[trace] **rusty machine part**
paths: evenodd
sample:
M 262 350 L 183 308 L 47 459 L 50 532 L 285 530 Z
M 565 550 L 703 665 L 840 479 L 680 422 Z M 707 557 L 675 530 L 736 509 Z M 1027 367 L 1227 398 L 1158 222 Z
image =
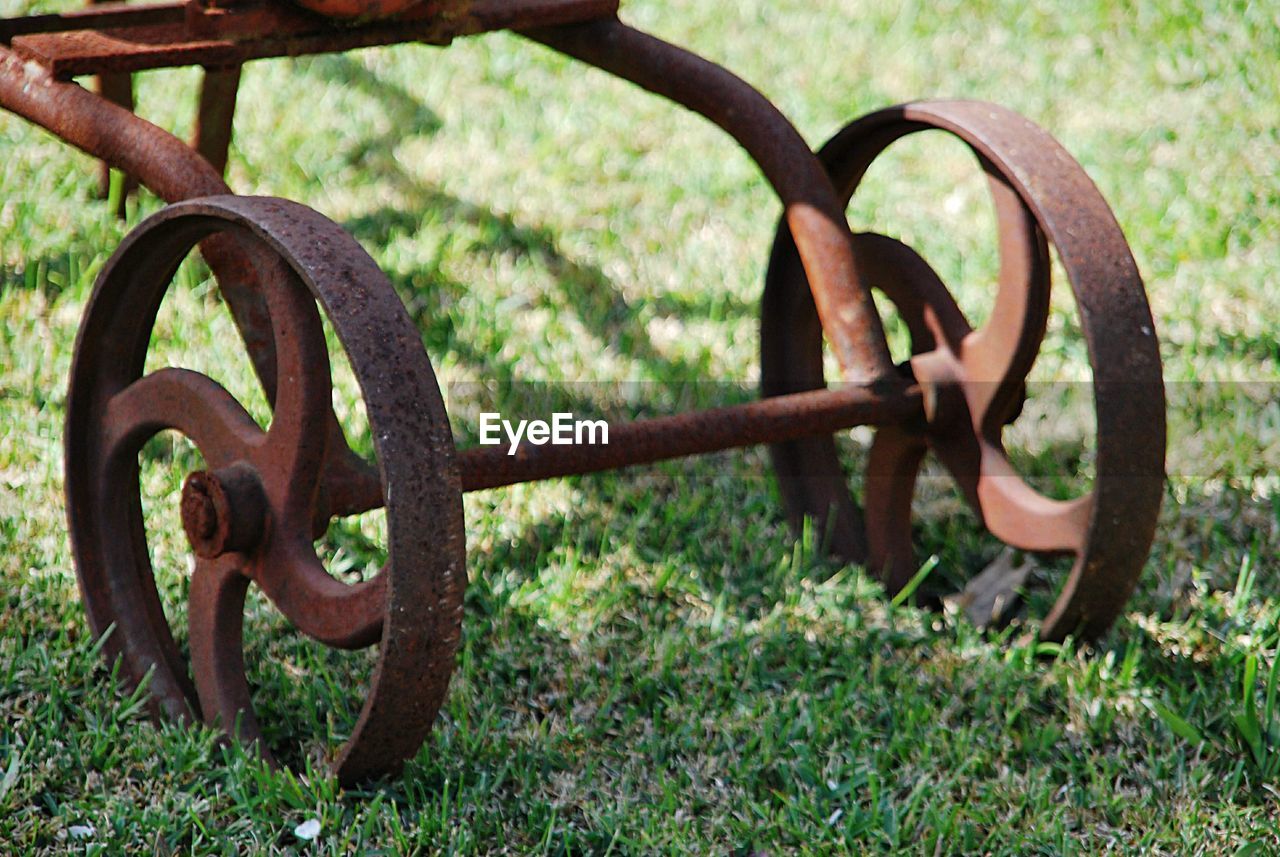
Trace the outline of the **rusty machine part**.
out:
M 1075 555 L 1075 565 L 1041 635 L 1095 637 L 1109 627 L 1133 589 L 1151 542 L 1161 496 L 1164 441 L 1163 391 L 1153 325 L 1136 268 L 1110 211 L 1078 165 L 1045 133 L 1005 110 L 971 102 L 920 103 L 882 111 L 851 124 L 816 155 L 773 104 L 729 71 L 620 23 L 615 0 L 428 0 L 400 8 L 400 0 L 319 0 L 311 5 L 341 21 L 277 0 L 188 0 L 147 5 L 97 4 L 79 12 L 0 20 L 0 106 L 42 126 L 173 204 L 132 231 L 103 271 L 85 313 L 73 363 L 66 432 L 68 517 L 83 599 L 96 632 L 115 626 L 105 649 L 135 685 L 148 675 L 156 713 L 219 725 L 270 755 L 253 714 L 242 649 L 244 599 L 251 582 L 304 634 L 333 648 L 379 647 L 379 661 L 359 721 L 334 766 L 344 784 L 397 771 L 429 731 L 453 669 L 465 579 L 461 492 L 755 444 L 769 443 L 789 516 L 819 518 L 839 554 L 870 565 L 895 590 L 912 574 L 911 501 L 921 456 L 932 448 L 995 537 L 1023 549 Z M 222 178 L 241 64 L 249 60 L 412 41 L 436 44 L 495 29 L 509 29 L 676 102 L 721 126 L 756 162 L 784 205 L 762 304 L 762 394 L 755 403 L 611 426 L 608 446 L 455 449 L 432 368 L 403 307 L 369 256 L 335 225 L 308 209 L 281 200 L 233 196 Z M 999 220 L 1000 274 L 988 323 L 974 331 L 932 269 L 907 245 L 875 233 L 851 234 L 844 211 L 872 159 L 901 136 L 933 127 L 962 138 L 988 177 Z M 1052 502 L 1016 476 L 1002 447 L 1002 427 L 1017 415 L 1047 321 L 1050 244 L 1056 248 L 1075 294 L 1095 379 L 1098 463 L 1091 493 L 1071 502 Z M 274 414 L 265 431 L 217 382 L 186 369 L 143 372 L 154 315 L 180 261 L 198 244 L 217 281 Z M 190 659 L 183 657 L 154 583 L 139 497 L 139 453 L 145 440 L 166 429 L 187 434 L 206 459 L 174 499 L 196 563 L 188 603 Z M 132 113 L 131 72 L 178 65 L 205 66 L 197 138 L 191 147 Z M 352 585 L 331 577 L 312 542 L 331 519 L 385 507 L 389 561 L 375 577 Z M 360 384 L 376 445 L 376 464 L 353 453 L 333 413 L 321 311 L 329 318 Z M 831 433 L 857 425 L 874 426 L 864 515 L 848 491 Z M 894 302 L 912 334 L 913 359 L 894 366 L 871 287 Z M 824 379 L 824 347 L 831 350 L 842 383 Z M 100 75 L 100 95 L 69 81 L 76 75 Z
M 198 714 L 249 742 L 261 742 L 241 655 L 242 617 L 247 588 L 253 582 L 301 632 L 331 647 L 357 648 L 381 644 L 369 696 L 334 768 L 349 783 L 395 769 L 421 745 L 444 697 L 459 640 L 466 575 L 460 483 L 449 425 L 440 392 L 417 331 L 382 272 L 353 239 L 331 222 L 302 206 L 277 199 L 223 196 L 171 205 L 134 230 L 105 266 L 84 315 L 70 378 L 65 442 L 68 517 L 83 598 L 96 634 L 116 626 L 107 643 L 109 657 L 122 656 L 125 672 L 134 683 L 150 673 L 154 704 L 167 715 L 185 719 Z M 173 367 L 142 374 L 154 319 L 177 266 L 198 241 L 215 231 L 255 245 L 274 335 L 277 375 L 272 421 L 265 432 L 225 388 L 203 374 Z M 332 408 L 329 358 L 317 302 L 332 323 L 363 393 L 376 450 L 387 521 L 387 563 L 375 577 L 349 586 L 329 575 L 314 551 L 317 517 L 327 515 L 322 476 L 331 445 L 345 441 L 329 429 Z M 180 655 L 154 583 L 139 496 L 139 454 L 146 440 L 170 428 L 187 436 L 202 453 L 206 467 L 187 476 L 180 501 L 183 525 L 196 558 L 188 602 L 190 664 Z
M 425 0 L 293 0 L 299 5 L 311 11 L 328 17 L 342 19 L 362 19 L 367 20 L 392 17 L 405 12 Z M 454 7 L 465 14 L 465 6 L 469 5 L 468 0 L 454 0 L 454 3 L 443 3 L 437 5 Z
M 870 564 L 893 593 L 903 588 L 918 567 L 911 545 L 911 502 L 917 473 L 926 450 L 934 450 L 985 527 L 1005 544 L 1029 551 L 1072 554 L 1075 563 L 1039 633 L 1052 641 L 1074 633 L 1093 639 L 1112 625 L 1136 585 L 1154 535 L 1164 482 L 1165 404 L 1157 339 L 1140 276 L 1117 221 L 1084 170 L 1045 132 L 1011 111 L 981 102 L 934 102 L 905 105 L 871 114 L 847 126 L 818 153 L 843 200 L 851 199 L 872 161 L 900 137 L 938 128 L 966 142 L 986 176 L 997 216 L 1000 266 L 989 319 L 975 331 L 930 265 L 906 245 L 873 232 L 855 235 L 855 253 L 866 281 L 881 289 L 902 315 L 911 334 L 913 355 L 903 371 L 926 391 L 926 426 L 891 425 L 878 430 L 867 461 L 865 528 L 860 523 L 829 438 L 811 438 L 774 445 L 771 450 L 790 518 L 837 516 L 832 528 L 846 557 Z M 1013 469 L 1001 441 L 1003 429 L 1020 412 L 1026 379 L 1037 357 L 1049 315 L 1050 241 L 1058 253 L 1075 297 L 1092 369 L 1097 428 L 1094 490 L 1070 501 L 1052 501 L 1028 486 Z M 823 387 L 822 333 L 795 245 L 784 223 L 773 248 L 762 311 L 762 385 L 765 396 Z

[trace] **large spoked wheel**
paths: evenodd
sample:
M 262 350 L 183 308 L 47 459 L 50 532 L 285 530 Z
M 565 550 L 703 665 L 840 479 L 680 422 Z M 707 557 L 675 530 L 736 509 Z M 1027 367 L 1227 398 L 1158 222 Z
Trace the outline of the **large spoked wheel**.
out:
M 148 219 L 128 236 L 99 277 L 79 333 L 71 376 L 66 437 L 66 489 L 70 530 L 81 590 L 93 629 L 100 634 L 112 627 L 106 654 L 122 657 L 126 678 L 135 684 L 151 673 L 149 689 L 158 711 L 181 720 L 196 717 L 227 730 L 270 757 L 252 707 L 242 650 L 243 613 L 248 586 L 254 583 L 301 632 L 333 648 L 379 647 L 379 657 L 359 719 L 333 765 L 344 784 L 394 772 L 422 745 L 445 694 L 459 641 L 466 576 L 461 496 L 453 443 L 439 388 L 418 334 L 384 275 L 357 243 L 333 223 L 303 206 L 277 199 L 225 196 L 179 203 Z M 218 232 L 240 243 L 264 287 L 274 342 L 273 420 L 264 432 L 226 388 L 202 374 L 174 367 L 142 374 L 157 310 L 179 264 L 198 241 Z M 190 662 L 177 646 L 154 581 L 139 493 L 139 453 L 148 438 L 171 428 L 189 437 L 204 457 L 206 469 L 188 474 L 180 499 L 181 520 L 196 558 L 188 602 Z M 313 540 L 332 514 L 385 505 L 388 561 L 374 577 L 354 585 L 333 578 L 317 556 Z M 379 470 L 360 476 L 333 417 L 329 357 L 318 304 L 332 324 L 363 393 Z
M 855 257 L 862 280 L 883 290 L 900 312 L 912 336 L 913 358 L 903 368 L 926 388 L 925 424 L 882 427 L 876 434 L 867 462 L 865 525 L 851 497 L 830 437 L 776 445 L 770 450 L 790 518 L 814 517 L 832 533 L 834 549 L 878 573 L 892 593 L 901 590 L 918 568 L 911 542 L 911 503 L 919 467 L 927 450 L 934 450 L 988 530 L 1006 544 L 1027 551 L 1074 555 L 1074 564 L 1039 632 L 1044 639 L 1096 638 L 1112 624 L 1135 587 L 1151 545 L 1162 496 L 1165 442 L 1165 406 L 1157 342 L 1141 279 L 1120 228 L 1097 189 L 1070 155 L 1040 128 L 1003 108 L 980 102 L 932 102 L 906 105 L 871 114 L 847 126 L 818 153 L 845 202 L 851 199 L 871 162 L 897 139 L 923 130 L 940 128 L 966 142 L 987 177 L 998 220 L 1000 270 L 988 322 L 974 330 L 936 274 L 915 251 L 891 238 L 869 232 L 854 236 Z M 1050 275 L 1049 242 L 1056 249 L 1075 296 L 1093 375 L 1093 402 L 1096 414 L 1096 471 L 1090 493 L 1068 501 L 1050 499 L 1031 488 L 1012 468 L 1002 442 L 1003 427 L 1017 418 L 1048 319 Z M 762 388 L 768 395 L 824 387 L 821 328 L 793 240 L 783 224 L 774 245 L 762 309 Z

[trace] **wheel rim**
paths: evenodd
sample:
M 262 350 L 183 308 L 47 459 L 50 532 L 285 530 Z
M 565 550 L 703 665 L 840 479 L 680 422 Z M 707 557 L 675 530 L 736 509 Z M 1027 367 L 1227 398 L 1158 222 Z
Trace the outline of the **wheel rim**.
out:
M 99 277 L 77 340 L 68 401 L 66 488 L 69 521 L 80 586 L 92 626 L 99 635 L 116 623 L 105 652 L 122 656 L 127 680 L 136 685 L 149 673 L 154 708 L 170 716 L 220 724 L 270 757 L 252 710 L 241 650 L 244 599 L 251 581 L 306 635 L 335 648 L 381 647 L 369 691 L 350 739 L 337 754 L 334 770 L 345 783 L 394 772 L 419 748 L 443 700 L 459 640 L 466 567 L 460 486 L 443 399 L 417 333 L 386 278 L 363 250 L 335 224 L 300 205 L 271 198 L 213 197 L 171 205 L 128 235 Z M 229 233 L 251 251 L 270 309 L 278 369 L 272 422 L 265 432 L 224 388 L 203 374 L 170 367 L 142 375 L 152 325 L 177 266 L 198 241 L 216 232 Z M 314 552 L 313 532 L 335 504 L 346 511 L 377 504 L 370 485 L 357 485 L 343 466 L 352 456 L 332 416 L 328 355 L 316 303 L 329 317 L 361 388 L 376 450 L 387 519 L 387 563 L 373 579 L 350 586 L 330 576 Z M 147 438 L 173 428 L 190 438 L 204 455 L 208 470 L 188 476 L 181 502 L 184 526 L 197 554 L 189 599 L 192 682 L 155 588 L 138 490 L 138 452 Z
M 1111 210 L 1078 164 L 1042 130 L 1008 110 L 976 101 L 910 104 L 872 114 L 847 126 L 819 152 L 840 194 L 850 200 L 871 162 L 897 139 L 926 129 L 944 130 L 966 142 L 987 174 L 1000 226 L 1001 262 L 995 309 L 984 326 L 972 329 L 935 273 L 909 247 L 872 233 L 854 237 L 860 271 L 883 285 L 911 328 L 914 352 L 909 371 L 943 393 L 926 429 L 881 428 L 868 457 L 866 540 L 849 537 L 857 549 L 848 558 L 865 561 L 897 592 L 915 570 L 909 515 L 917 470 L 927 448 L 938 454 L 987 528 L 1005 542 L 1024 549 L 1074 554 L 1075 563 L 1040 631 L 1042 638 L 1060 639 L 1072 633 L 1096 638 L 1113 622 L 1135 587 L 1152 541 L 1162 495 L 1165 441 L 1164 398 L 1154 326 L 1137 269 Z M 1001 430 L 1015 415 L 1048 319 L 1049 243 L 1057 250 L 1075 295 L 1093 374 L 1097 435 L 1097 471 L 1091 493 L 1072 502 L 1051 501 L 1031 489 L 1014 473 L 1001 444 Z M 815 330 L 807 285 L 784 227 L 775 242 L 764 303 L 762 366 L 765 394 L 823 386 L 820 331 Z M 792 517 L 823 514 L 822 497 L 847 490 L 832 443 L 775 448 L 774 461 Z M 836 523 L 849 527 L 857 522 L 846 513 Z

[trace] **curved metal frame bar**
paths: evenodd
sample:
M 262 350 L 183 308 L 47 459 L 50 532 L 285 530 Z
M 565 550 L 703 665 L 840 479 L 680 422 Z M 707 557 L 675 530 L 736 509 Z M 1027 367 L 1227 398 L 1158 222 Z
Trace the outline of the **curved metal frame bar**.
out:
M 845 216 L 829 178 L 795 127 L 761 94 L 736 75 L 685 50 L 627 26 L 615 17 L 587 23 L 523 31 L 527 37 L 663 96 L 707 118 L 731 136 L 751 155 L 782 201 L 827 336 L 847 381 L 868 382 L 888 378 L 894 372 L 883 329 L 868 288 L 859 280 Z M 230 192 L 216 165 L 163 129 L 72 83 L 62 82 L 0 47 L 0 105 L 45 128 L 62 139 L 133 176 L 167 202 Z M 274 392 L 275 363 L 266 308 L 243 250 L 216 236 L 202 245 L 202 252 L 213 269 L 269 396 Z
M 0 46 L 0 106 L 49 131 L 62 140 L 135 178 L 167 203 L 232 193 L 219 171 L 201 153 L 172 134 L 107 99 L 76 84 L 55 79 L 39 65 L 26 63 L 11 51 Z M 269 401 L 274 403 L 276 387 L 276 358 L 272 325 L 259 272 L 271 268 L 254 262 L 257 251 L 225 233 L 202 240 L 199 250 L 215 276 Z M 350 514 L 377 506 L 377 475 L 348 448 L 335 419 L 330 419 L 331 457 L 327 464 L 330 512 Z
M 702 115 L 724 130 L 750 154 L 780 197 L 813 293 L 823 327 L 847 380 L 861 382 L 884 379 L 894 372 L 881 322 L 867 287 L 861 281 L 855 266 L 849 227 L 833 186 L 817 158 L 789 120 L 759 92 L 733 73 L 692 53 L 630 27 L 615 19 L 522 32 L 524 36 L 634 83 Z
M 132 176 L 169 204 L 191 198 L 232 193 L 219 171 L 187 143 L 117 104 L 74 83 L 58 81 L 38 65 L 25 63 L 9 49 L 0 48 L 0 106 L 42 127 L 69 144 Z M 242 246 L 226 236 L 214 236 L 201 243 L 201 253 L 214 272 L 269 397 L 275 390 L 275 360 L 270 320 L 253 265 Z

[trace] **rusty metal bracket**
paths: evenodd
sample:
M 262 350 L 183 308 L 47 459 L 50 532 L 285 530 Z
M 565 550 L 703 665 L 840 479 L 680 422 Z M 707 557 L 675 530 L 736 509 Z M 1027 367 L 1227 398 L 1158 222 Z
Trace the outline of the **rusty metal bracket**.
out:
M 254 59 L 343 51 L 357 48 L 411 42 L 445 45 L 458 37 L 498 30 L 560 25 L 616 15 L 618 0 L 475 0 L 465 3 L 422 2 L 392 19 L 346 23 L 284 3 L 262 0 L 225 6 L 197 0 L 180 3 L 146 4 L 103 3 L 77 12 L 0 20 L 0 39 L 26 60 L 42 64 L 55 78 L 195 65 L 216 68 L 235 66 Z

